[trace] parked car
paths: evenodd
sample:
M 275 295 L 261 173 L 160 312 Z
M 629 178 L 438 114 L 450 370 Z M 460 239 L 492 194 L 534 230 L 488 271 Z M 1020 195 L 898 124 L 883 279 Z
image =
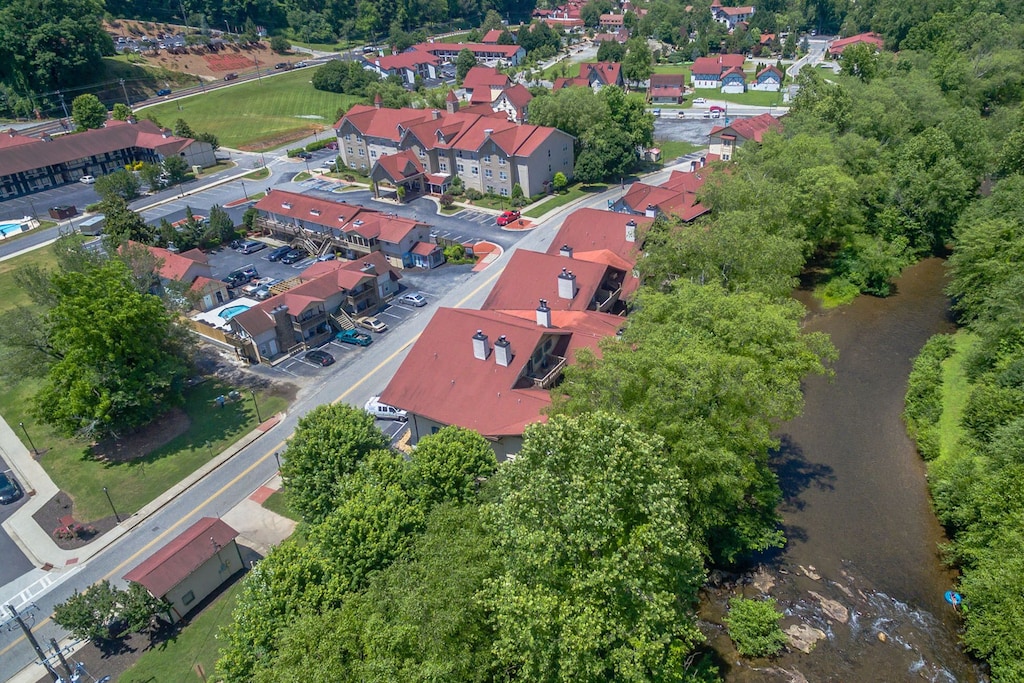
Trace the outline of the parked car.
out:
M 285 264 L 293 264 L 306 258 L 308 258 L 306 252 L 298 249 L 291 249 L 286 255 L 281 258 L 281 262 Z
M 227 284 L 229 288 L 235 288 L 243 285 L 248 282 L 251 278 L 248 277 L 240 271 L 232 271 L 221 280 Z
M 336 340 L 343 343 L 353 344 L 361 346 L 369 346 L 372 342 L 372 337 L 369 335 L 350 328 L 337 333 Z
M 332 261 L 336 259 L 336 254 L 333 252 L 328 252 L 317 257 L 316 261 L 321 262 Z
M 13 478 L 4 473 L 0 473 L 0 503 L 5 505 L 14 502 L 22 496 L 22 491 L 19 485 Z
M 313 158 L 313 156 L 311 153 L 304 151 L 298 151 L 295 156 L 300 159 L 309 160 Z
M 498 226 L 505 226 L 519 219 L 521 215 L 518 210 L 509 210 L 503 212 L 496 220 Z
M 239 270 L 245 277 L 250 280 L 259 277 L 258 271 L 255 266 L 250 264 L 246 266 Z
M 247 240 L 240 245 L 239 251 L 244 254 L 250 254 L 261 250 L 267 247 L 266 243 L 254 240 Z
M 293 249 L 289 245 L 277 247 L 267 254 L 267 259 L 272 262 L 275 262 L 280 260 Z
M 652 115 L 657 118 L 661 116 L 661 110 L 659 109 L 654 109 L 652 110 L 651 111 Z
M 332 150 L 336 150 L 338 149 L 338 145 L 336 141 L 331 141 L 333 142 L 329 142 L 326 146 L 326 149 Z
M 225 75 L 224 78 L 225 81 L 229 81 L 234 80 L 238 78 L 238 74 L 233 72 Z
M 400 297 L 400 301 L 403 303 L 412 305 L 416 307 L 421 307 L 427 304 L 426 298 L 420 292 L 409 292 Z
M 334 363 L 335 361 L 334 357 L 330 354 L 324 351 L 318 350 L 311 350 L 304 355 L 306 360 L 322 366 L 328 366 Z
M 693 104 L 706 104 L 707 100 L 706 99 L 702 97 L 697 97 L 699 98 L 694 98 L 692 101 Z
M 388 329 L 387 325 L 377 318 L 373 316 L 364 316 L 357 319 L 354 323 L 358 326 L 371 331 L 381 333 Z
M 295 68 L 302 68 L 308 66 L 307 62 L 303 61 L 300 61 L 295 63 Z
M 407 411 L 389 405 L 380 401 L 380 396 L 374 396 L 368 400 L 364 406 L 365 411 L 378 419 L 386 419 L 402 421 L 408 421 Z
M 281 63 L 276 63 L 274 67 L 275 70 L 288 69 L 290 65 L 286 62 L 279 62 Z
M 163 88 L 156 91 L 156 95 L 159 96 L 166 96 L 171 94 L 171 90 L 167 88 Z
M 254 292 L 252 296 L 258 300 L 263 301 L 271 297 L 272 295 L 270 288 L 267 285 L 258 289 Z
M 94 176 L 90 175 L 84 175 L 78 180 L 84 184 L 94 184 L 96 180 Z
M 255 295 L 255 293 L 264 288 L 269 289 L 272 285 L 277 283 L 277 279 L 270 277 L 263 277 L 252 281 L 243 287 L 243 291 L 249 294 Z

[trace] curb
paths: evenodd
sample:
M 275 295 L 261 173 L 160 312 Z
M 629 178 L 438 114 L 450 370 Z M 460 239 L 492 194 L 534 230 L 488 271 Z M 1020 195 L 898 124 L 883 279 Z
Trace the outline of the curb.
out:
M 10 524 L 16 517 L 20 525 L 22 517 L 28 514 L 31 524 L 38 526 L 28 513 L 23 513 L 29 506 L 24 506 L 4 523 L 4 528 L 21 550 L 40 567 L 63 568 L 72 556 L 80 563 L 87 561 L 125 534 L 133 529 L 232 458 L 267 433 L 284 419 L 285 413 L 280 413 L 268 419 L 202 466 L 171 487 L 151 502 L 116 526 L 109 532 L 92 542 L 73 551 L 63 550 L 53 544 L 53 553 L 67 556 L 54 558 L 57 562 L 45 561 L 31 550 L 17 531 L 17 524 Z

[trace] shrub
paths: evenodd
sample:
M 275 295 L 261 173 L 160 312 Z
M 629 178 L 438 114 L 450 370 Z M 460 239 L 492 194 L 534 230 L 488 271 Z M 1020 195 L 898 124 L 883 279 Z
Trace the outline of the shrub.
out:
M 450 194 L 446 193 L 442 194 L 439 200 L 441 206 L 446 209 L 450 208 L 454 203 L 454 197 Z
M 528 203 L 524 197 L 520 196 L 521 197 L 514 198 L 510 200 L 511 206 L 516 208 L 520 208 L 524 206 Z
M 556 172 L 553 177 L 552 184 L 554 191 L 561 193 L 567 188 L 568 180 L 564 173 L 560 172 Z
M 294 148 L 292 149 L 288 149 L 286 153 L 288 157 L 297 157 L 299 153 L 303 152 L 305 150 L 302 148 Z
M 511 193 L 512 199 L 521 199 L 524 195 L 524 191 L 519 183 L 515 183 L 512 188 Z
M 470 200 L 477 200 L 481 199 L 484 195 L 479 191 L 474 188 L 470 188 L 465 190 L 465 196 Z
M 931 460 L 939 455 L 939 438 L 937 426 L 942 414 L 942 362 L 951 356 L 954 350 L 953 338 L 948 335 L 936 335 L 929 339 L 913 362 L 913 367 L 909 377 L 905 401 L 904 419 L 911 437 L 916 441 L 919 452 L 924 459 Z
M 454 264 L 467 263 L 472 263 L 476 260 L 471 256 L 467 255 L 465 247 L 460 244 L 453 244 L 446 247 L 445 246 L 444 253 L 447 262 Z
M 785 646 L 787 639 L 779 624 L 782 614 L 776 611 L 775 599 L 753 600 L 738 597 L 730 599 L 730 611 L 726 619 L 729 635 L 739 652 L 744 656 L 759 657 L 769 656 L 777 653 Z
M 305 146 L 305 151 L 312 152 L 320 150 L 325 148 L 332 140 L 326 140 L 316 141 Z
M 453 183 L 448 193 L 453 197 L 460 197 L 464 195 L 465 191 L 461 185 L 457 186 Z

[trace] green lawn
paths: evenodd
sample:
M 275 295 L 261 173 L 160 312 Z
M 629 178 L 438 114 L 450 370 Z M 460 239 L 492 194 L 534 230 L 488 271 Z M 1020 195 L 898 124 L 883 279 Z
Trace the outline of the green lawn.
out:
M 669 161 L 684 155 L 704 148 L 704 146 L 682 141 L 672 141 L 666 140 L 660 141 L 656 140 L 654 145 L 662 150 L 662 161 Z
M 750 91 L 732 94 L 728 93 L 723 93 L 717 90 L 708 90 L 706 91 L 697 91 L 694 96 L 717 100 L 722 100 L 750 106 L 778 106 L 783 105 L 783 92 Z
M 469 35 L 469 31 L 458 33 L 449 36 L 443 37 L 434 38 L 435 42 L 448 43 L 455 43 L 466 42 L 467 36 Z
M 954 353 L 942 363 L 942 413 L 938 424 L 939 436 L 939 453 L 935 462 L 941 462 L 945 457 L 954 452 L 955 446 L 964 433 L 960 424 L 963 411 L 972 388 L 968 381 L 964 364 L 978 340 L 976 336 L 964 330 L 960 330 L 954 335 L 955 349 Z
M 266 178 L 270 176 L 270 172 L 268 168 L 264 167 L 243 176 L 246 179 L 257 180 L 261 180 Z
M 131 515 L 258 425 L 251 395 L 243 391 L 244 400 L 228 404 L 222 409 L 214 409 L 214 398 L 233 389 L 217 381 L 209 381 L 187 391 L 185 410 L 192 424 L 189 430 L 144 458 L 129 463 L 117 464 L 104 463 L 85 457 L 86 443 L 62 437 L 31 415 L 31 399 L 41 382 L 39 378 L 24 376 L 17 381 L 8 380 L 0 394 L 0 413 L 23 439 L 25 432 L 17 427 L 23 421 L 34 445 L 44 451 L 40 462 L 59 488 L 68 493 L 75 501 L 74 514 L 79 521 L 88 522 L 110 515 L 110 507 L 101 489 L 106 485 L 121 516 Z M 0 263 L 0 312 L 29 303 L 27 295 L 14 283 L 14 269 L 31 264 L 51 268 L 57 264 L 51 245 Z M 258 393 L 259 409 L 263 418 L 287 408 L 287 400 L 277 395 Z
M 196 664 L 200 664 L 206 674 L 206 680 L 215 680 L 214 669 L 221 645 L 216 636 L 221 627 L 230 624 L 238 593 L 241 589 L 241 580 L 233 585 L 181 630 L 177 637 L 144 652 L 135 664 L 118 678 L 118 683 L 143 683 L 199 680 L 195 671 Z
M 592 185 L 573 185 L 566 193 L 552 197 L 537 204 L 529 210 L 523 212 L 524 217 L 537 218 L 557 208 L 586 195 L 598 193 L 605 191 L 609 187 L 607 184 L 600 183 Z
M 263 503 L 263 507 L 271 511 L 295 521 L 301 521 L 300 516 L 291 509 L 288 503 L 287 494 L 282 488 L 273 494 Z
M 310 83 L 312 69 L 301 69 L 242 84 L 171 102 L 163 103 L 143 110 L 142 115 L 153 115 L 164 125 L 170 126 L 179 118 L 185 119 L 193 130 L 209 132 L 217 135 L 222 146 L 256 151 L 276 148 L 311 134 L 314 129 L 333 124 L 338 110 L 359 102 L 361 98 L 315 90 Z

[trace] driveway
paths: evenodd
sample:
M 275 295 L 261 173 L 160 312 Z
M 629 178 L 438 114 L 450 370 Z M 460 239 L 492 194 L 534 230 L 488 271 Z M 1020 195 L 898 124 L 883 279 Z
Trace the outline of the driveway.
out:
M 4 558 L 0 565 L 0 587 L 8 584 L 32 569 L 34 565 L 26 558 L 18 547 L 5 532 L 0 531 L 0 558 Z M 28 500 L 28 495 L 23 495 L 18 501 L 5 505 L 0 505 L 0 525 L 5 521 Z M 9 469 L 9 465 L 0 457 L 0 471 L 17 480 L 19 484 L 24 488 L 25 483 L 19 480 L 15 474 Z

